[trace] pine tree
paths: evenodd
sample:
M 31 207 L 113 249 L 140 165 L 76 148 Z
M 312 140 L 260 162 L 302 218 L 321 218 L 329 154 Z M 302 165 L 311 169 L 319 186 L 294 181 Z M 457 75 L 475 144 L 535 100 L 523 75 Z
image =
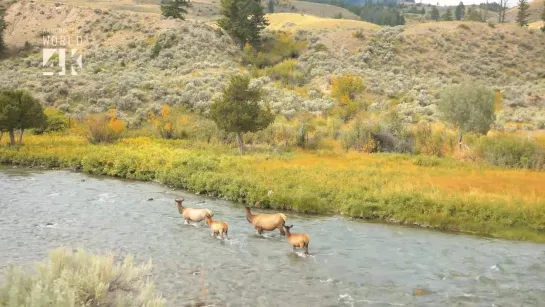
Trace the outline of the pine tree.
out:
M 223 29 L 233 38 L 238 46 L 243 49 L 247 42 L 254 47 L 257 47 L 261 39 L 260 32 L 269 24 L 266 18 L 265 19 L 263 8 L 259 0 L 221 0 L 221 6 L 220 11 L 223 16 L 217 23 Z
M 431 12 L 431 19 L 437 21 L 440 19 L 440 14 L 438 8 L 437 10 L 437 6 L 433 6 Z
M 0 9 L 0 54 L 3 53 L 6 47 L 5 48 L 4 38 L 3 34 L 4 30 L 7 26 L 4 19 L 4 15 L 5 11 L 1 8 Z
M 274 120 L 274 115 L 268 110 L 263 109 L 258 103 L 261 99 L 263 94 L 261 90 L 253 89 L 249 88 L 249 78 L 242 76 L 233 76 L 228 86 L 223 90 L 223 94 L 221 99 L 214 102 L 210 109 L 210 116 L 219 128 L 227 132 L 235 132 L 240 154 L 244 151 L 243 133 L 250 132 L 256 132 L 264 129 L 270 125 Z
M 478 10 L 477 10 L 473 8 L 469 8 L 467 14 L 467 18 L 466 16 L 465 20 L 472 21 L 483 22 L 483 18 Z
M 452 21 L 453 19 L 453 17 L 452 12 L 450 8 L 448 8 L 446 12 L 443 14 L 442 19 L 445 21 Z
M 529 14 L 528 9 L 529 9 L 528 0 L 519 0 L 518 5 L 518 11 L 516 21 L 518 25 L 522 27 L 527 26 L 528 26 L 528 18 Z
M 268 3 L 268 13 L 270 14 L 274 13 L 275 9 L 275 5 L 274 0 L 269 0 Z
M 456 20 L 460 20 L 464 19 L 465 15 L 465 7 L 463 3 L 464 2 L 460 2 L 458 6 L 456 7 L 455 14 Z
M 161 3 L 161 7 L 162 15 L 166 17 L 172 17 L 172 18 L 184 20 L 184 15 L 188 14 L 186 8 L 190 8 L 191 4 L 189 0 L 162 0 Z
M 545 0 L 544 0 L 543 4 L 544 4 L 543 10 L 541 16 L 541 18 L 543 22 L 543 26 L 541 28 L 542 32 L 545 33 Z

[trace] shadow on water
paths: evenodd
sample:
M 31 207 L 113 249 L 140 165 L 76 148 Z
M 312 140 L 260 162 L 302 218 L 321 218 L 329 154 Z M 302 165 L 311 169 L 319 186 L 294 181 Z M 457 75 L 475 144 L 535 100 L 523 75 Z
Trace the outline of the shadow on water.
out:
M 311 236 L 309 256 L 293 251 L 286 238 L 276 231 L 258 235 L 245 218 L 243 206 L 220 200 L 171 189 L 155 184 L 83 175 L 67 171 L 46 171 L 2 167 L 0 171 L 0 233 L 0 275 L 4 274 L 7 261 L 25 265 L 45 258 L 47 250 L 61 246 L 80 247 L 97 252 L 113 251 L 121 255 L 132 253 L 138 261 L 154 260 L 153 278 L 159 290 L 172 306 L 195 306 L 202 303 L 211 306 L 427 306 L 468 305 L 537 306 L 545 299 L 545 265 L 545 245 L 480 238 L 348 219 L 336 216 L 311 216 L 287 213 L 289 224 L 295 225 L 294 232 L 306 232 Z M 229 240 L 213 238 L 205 224 L 185 225 L 174 204 L 174 198 L 185 198 L 188 206 L 212 209 L 218 219 L 229 222 Z M 254 209 L 254 213 L 270 211 Z

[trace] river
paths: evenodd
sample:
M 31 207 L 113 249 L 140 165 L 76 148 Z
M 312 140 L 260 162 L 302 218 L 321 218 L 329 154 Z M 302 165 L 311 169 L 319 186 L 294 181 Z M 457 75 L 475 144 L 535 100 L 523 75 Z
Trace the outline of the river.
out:
M 208 306 L 536 306 L 545 303 L 545 245 L 484 238 L 367 222 L 332 216 L 309 216 L 287 212 L 289 224 L 294 224 L 292 232 L 304 232 L 310 234 L 310 256 L 293 253 L 286 239 L 277 232 L 258 235 L 246 220 L 242 205 L 167 188 L 157 184 L 90 176 L 75 172 L 0 167 L 0 276 L 4 274 L 8 262 L 25 265 L 44 259 L 48 250 L 63 246 L 81 247 L 94 252 L 114 252 L 119 255 L 133 254 L 138 262 L 153 259 L 153 278 L 159 291 L 168 301 L 170 306 L 183 306 L 204 300 Z M 174 203 L 174 198 L 185 198 L 187 206 L 206 207 L 215 211 L 215 218 L 229 222 L 230 240 L 213 239 L 205 225 L 184 225 Z M 426 295 L 415 295 L 416 289 L 425 289 Z

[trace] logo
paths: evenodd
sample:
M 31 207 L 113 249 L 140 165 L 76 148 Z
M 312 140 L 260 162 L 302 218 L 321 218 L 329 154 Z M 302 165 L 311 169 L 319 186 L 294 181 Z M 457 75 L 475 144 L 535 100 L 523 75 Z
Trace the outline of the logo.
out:
M 69 65 L 70 75 L 74 76 L 83 70 L 83 55 L 82 50 L 85 40 L 87 37 L 80 34 L 78 29 L 72 31 L 62 28 L 57 29 L 43 29 L 41 33 L 43 44 L 43 59 L 42 66 L 45 68 L 53 68 L 58 65 L 58 71 L 47 71 L 43 72 L 43 76 L 52 76 L 58 74 L 59 76 L 63 76 L 67 75 L 67 65 Z M 72 37 L 70 33 L 76 33 Z
M 56 55 L 58 54 L 58 62 L 60 70 L 58 73 L 61 77 L 62 76 L 66 75 L 66 53 L 67 49 L 63 48 L 58 49 L 54 49 L 44 48 L 43 51 L 43 66 L 46 67 L 54 67 L 53 63 L 49 64 L 50 60 Z M 75 56 L 78 56 L 75 59 L 75 63 L 81 70 L 83 67 L 83 55 L 76 49 L 70 49 L 70 59 L 74 59 Z M 74 69 L 74 65 L 71 65 L 70 69 L 71 71 L 71 75 L 78 75 L 76 69 Z M 43 75 L 47 76 L 51 76 L 55 74 L 54 72 L 44 72 Z

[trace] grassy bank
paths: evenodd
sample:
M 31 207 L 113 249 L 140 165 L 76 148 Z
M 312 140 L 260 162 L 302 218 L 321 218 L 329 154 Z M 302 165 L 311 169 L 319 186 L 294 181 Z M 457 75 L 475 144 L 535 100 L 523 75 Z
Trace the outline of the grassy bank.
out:
M 506 238 L 545 242 L 545 173 L 502 169 L 474 163 L 464 163 L 449 159 L 442 159 L 420 156 L 349 153 L 320 153 L 298 152 L 279 154 L 254 153 L 238 157 L 231 149 L 216 145 L 197 144 L 184 141 L 168 141 L 145 138 L 129 138 L 112 145 L 91 145 L 83 138 L 75 136 L 46 136 L 28 136 L 23 147 L 0 146 L 0 162 L 8 164 L 35 165 L 76 169 L 87 173 L 158 182 L 168 185 L 252 204 L 260 201 L 259 207 L 291 210 L 310 213 L 336 213 L 352 217 L 420 225 L 426 227 Z

